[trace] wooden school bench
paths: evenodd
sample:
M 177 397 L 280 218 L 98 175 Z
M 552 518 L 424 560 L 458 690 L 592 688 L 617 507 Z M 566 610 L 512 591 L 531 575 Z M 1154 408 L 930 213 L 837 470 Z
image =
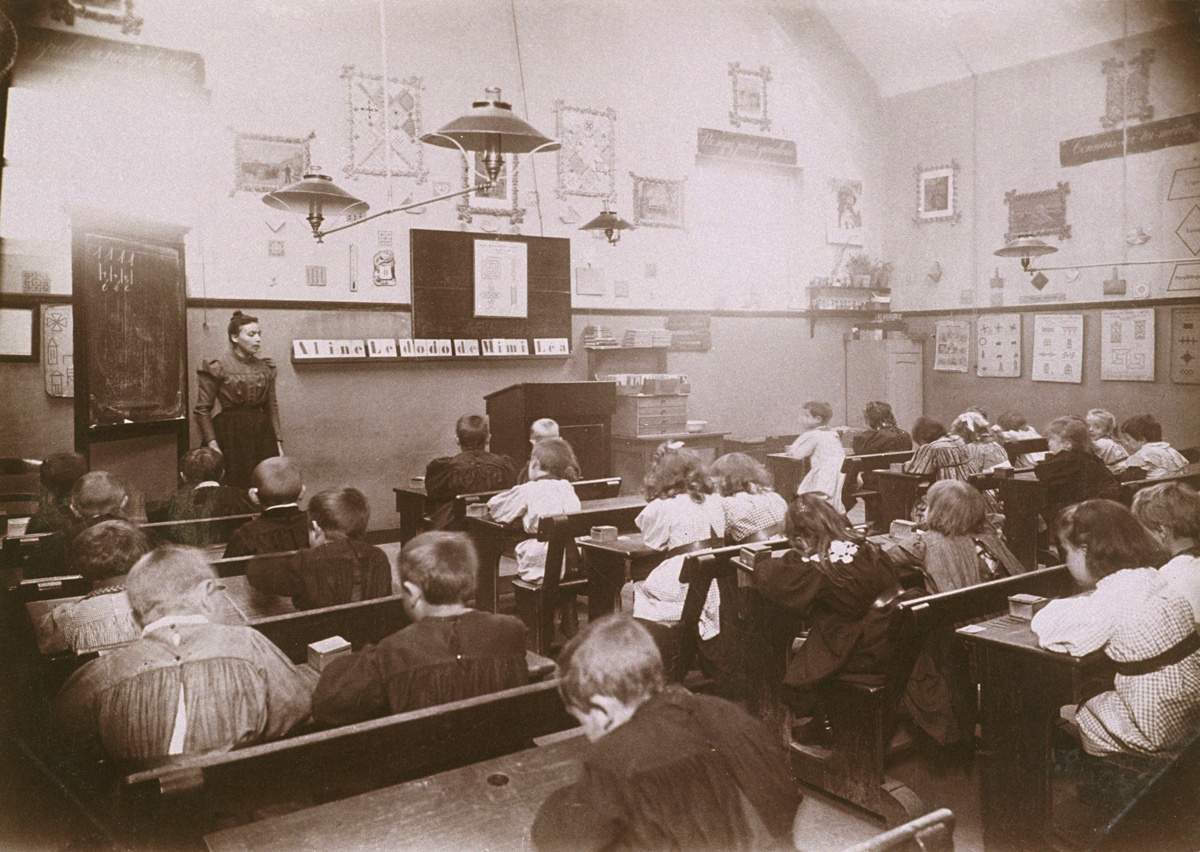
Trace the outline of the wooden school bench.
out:
M 600 601 L 608 587 L 593 583 L 592 574 L 582 568 L 583 560 L 576 540 L 589 535 L 593 526 L 615 526 L 619 531 L 633 529 L 635 520 L 645 506 L 645 499 L 633 495 L 585 502 L 581 511 L 540 519 L 537 540 L 547 542 L 546 569 L 542 582 L 530 582 L 515 578 L 513 584 L 516 613 L 527 626 L 529 642 L 539 654 L 549 654 L 554 636 L 554 617 L 561 594 L 587 594 L 590 620 L 603 613 L 597 607 L 608 606 L 603 612 L 612 611 L 611 599 Z
M 1166 477 L 1151 479 L 1143 479 L 1120 482 L 1120 499 L 1127 505 L 1131 504 L 1134 496 L 1140 489 L 1167 482 L 1176 482 L 1189 485 L 1195 488 L 1200 487 L 1200 463 L 1191 463 L 1181 470 Z

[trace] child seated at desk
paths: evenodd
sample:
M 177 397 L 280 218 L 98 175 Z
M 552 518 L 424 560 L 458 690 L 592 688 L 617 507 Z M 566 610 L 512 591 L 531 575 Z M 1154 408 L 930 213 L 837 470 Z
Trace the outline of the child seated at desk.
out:
M 1095 408 L 1088 411 L 1085 420 L 1095 453 L 1113 473 L 1118 473 L 1124 465 L 1129 453 L 1118 440 L 1118 434 L 1116 418 L 1112 413 L 1104 409 Z
M 511 488 L 516 482 L 517 471 L 509 457 L 491 453 L 487 449 L 490 433 L 487 419 L 479 415 L 465 415 L 456 422 L 455 430 L 460 452 L 452 457 L 441 457 L 433 460 L 427 465 L 425 477 L 426 507 L 432 529 L 465 529 L 465 516 L 461 514 L 456 499 L 459 495 Z
M 529 438 L 531 447 L 535 447 L 542 441 L 560 438 L 560 430 L 557 422 L 549 418 L 542 418 L 533 422 L 530 427 Z M 519 473 L 517 483 L 522 484 L 532 479 L 529 462 Z M 577 461 L 574 467 L 564 478 L 573 481 L 580 477 Z
M 1132 505 L 1133 514 L 1162 544 L 1170 559 L 1160 570 L 1166 581 L 1187 598 L 1192 607 L 1196 622 L 1200 626 L 1200 494 L 1184 483 L 1166 482 L 1139 490 L 1134 497 Z
M 305 549 L 309 547 L 309 521 L 307 513 L 298 506 L 304 491 L 300 469 L 295 460 L 277 455 L 260 462 L 254 470 L 248 496 L 251 502 L 262 509 L 260 515 L 232 532 L 223 557 L 228 558 Z
M 995 439 L 990 425 L 984 416 L 975 411 L 967 411 L 960 415 L 952 422 L 950 431 L 962 439 L 966 447 L 970 461 L 969 466 L 972 473 L 982 473 L 998 467 L 1011 467 L 1007 452 Z
M 310 718 L 312 684 L 275 645 L 252 627 L 211 624 L 217 590 L 216 576 L 199 550 L 167 544 L 142 557 L 129 572 L 125 590 L 141 631 L 138 640 L 88 663 L 75 672 L 60 691 L 57 701 L 58 719 L 76 747 L 96 738 L 111 757 L 129 760 L 151 760 L 230 749 L 282 736 Z
M 787 507 L 787 501 L 772 489 L 772 479 L 764 466 L 744 453 L 729 453 L 718 458 L 711 467 L 712 480 L 721 497 L 725 518 L 725 536 L 731 544 L 764 540 L 782 534 Z
M 539 809 L 531 831 L 534 848 L 546 852 L 598 852 L 610 849 L 649 850 L 755 850 L 791 848 L 791 834 L 800 798 L 784 746 L 763 723 L 721 698 L 691 694 L 680 687 L 666 687 L 663 661 L 653 639 L 640 624 L 624 616 L 608 616 L 590 625 L 564 649 L 559 661 L 560 691 L 566 708 L 580 723 L 591 744 L 583 759 L 580 780 L 551 794 Z
M 787 454 L 794 458 L 809 458 L 810 469 L 798 487 L 798 493 L 817 492 L 832 500 L 840 498 L 844 478 L 842 467 L 845 457 L 845 451 L 838 433 L 827 426 L 833 414 L 829 404 L 821 401 L 808 401 L 803 404 L 798 419 L 801 433 L 787 449 Z M 796 495 L 785 495 L 789 499 Z
M 370 515 L 366 497 L 358 489 L 343 487 L 322 492 L 314 496 L 308 506 L 310 548 L 288 556 L 266 557 L 250 560 L 246 572 L 248 583 L 262 592 L 291 597 L 298 610 L 310 609 L 360 601 L 393 594 L 391 571 L 386 554 L 380 549 L 362 540 L 365 535 Z
M 1130 454 L 1121 466 L 1118 474 L 1122 480 L 1151 479 L 1165 478 L 1181 471 L 1188 463 L 1185 457 L 1163 440 L 1161 426 L 1149 413 L 1125 420 L 1121 429 L 1125 444 Z
M 724 544 L 725 514 L 721 498 L 713 493 L 712 484 L 699 453 L 683 448 L 662 450 L 645 481 L 645 491 L 648 502 L 635 521 L 647 547 L 663 551 L 663 561 L 640 583 L 633 584 L 633 616 L 653 623 L 672 624 L 681 619 L 688 586 L 679 582 L 679 575 L 686 553 Z M 719 631 L 719 595 L 714 583 L 710 588 L 700 619 L 700 637 L 711 640 Z M 659 639 L 666 639 L 660 630 Z
M 948 479 L 967 480 L 971 472 L 969 453 L 961 437 L 947 433 L 943 423 L 921 416 L 915 423 L 911 433 L 916 448 L 912 458 L 901 467 L 904 472 L 930 477 L 934 479 Z
M 1019 412 L 1008 411 L 997 417 L 997 426 L 1000 439 L 1004 442 L 1013 442 L 1040 438 L 1041 436 L 1033 427 L 1029 425 L 1025 416 Z M 1013 466 L 1017 468 L 1030 468 L 1044 457 L 1043 452 L 1021 454 L 1013 461 Z
M 970 484 L 954 480 L 942 480 L 931 485 L 926 495 L 927 511 L 920 531 L 899 537 L 883 545 L 883 551 L 896 567 L 914 567 L 924 572 L 926 588 L 932 593 L 939 593 L 1025 572 L 1025 568 L 1006 546 L 988 515 L 988 506 L 981 493 Z
M 1116 480 L 1093 450 L 1086 423 L 1078 417 L 1064 416 L 1052 421 L 1046 430 L 1049 451 L 1043 460 L 1035 465 L 1034 474 L 1046 489 L 1042 514 L 1047 526 L 1053 525 L 1060 512 L 1067 506 L 1090 499 L 1114 499 L 1119 491 Z
M 529 466 L 529 480 L 492 497 L 486 504 L 491 517 L 499 523 L 508 523 L 522 517 L 525 531 L 536 534 L 541 518 L 581 511 L 581 504 L 572 484 L 578 469 L 578 464 L 570 445 L 560 437 L 541 440 L 533 446 Z M 516 545 L 518 577 L 529 582 L 539 582 L 544 578 L 547 543 L 531 539 L 525 539 Z
M 165 508 L 163 520 L 175 521 L 204 519 L 251 513 L 256 511 L 244 491 L 221 484 L 224 473 L 224 460 L 221 453 L 208 447 L 201 447 L 188 451 L 179 461 L 180 486 Z M 197 539 L 181 543 L 202 547 L 215 542 Z
M 894 414 L 890 405 L 882 401 L 870 401 L 866 405 L 862 414 L 869 430 L 855 435 L 852 440 L 853 454 L 860 455 L 906 451 L 912 448 L 912 438 L 897 426 Z
M 125 520 L 108 520 L 90 527 L 79 534 L 71 545 L 71 568 L 92 583 L 92 591 L 80 600 L 58 606 L 46 616 L 46 621 L 39 631 L 39 650 L 50 655 L 69 649 L 79 654 L 135 641 L 140 634 L 125 588 L 126 576 L 134 564 L 150 549 L 145 535 L 138 527 Z
M 42 541 L 36 555 L 25 567 L 23 573 L 24 579 L 62 575 L 70 572 L 70 545 L 79 534 L 89 527 L 107 520 L 128 520 L 126 513 L 130 502 L 127 490 L 114 476 L 104 471 L 95 471 L 82 475 L 72 487 L 69 504 L 73 519 L 67 527 Z
M 1083 656 L 1102 649 L 1116 666 L 1115 687 L 1075 707 L 1063 707 L 1063 717 L 1078 727 L 1085 752 L 1098 756 L 1122 752 L 1146 755 L 1167 755 L 1184 744 L 1200 725 L 1200 641 L 1190 603 L 1156 569 L 1164 557 L 1157 543 L 1124 506 L 1109 500 L 1090 500 L 1067 508 L 1058 519 L 1057 530 L 1072 578 L 1092 593 L 1051 601 L 1035 615 L 1031 626 L 1043 648 Z
M 75 482 L 87 472 L 87 462 L 80 453 L 51 453 L 42 463 L 39 469 L 39 476 L 41 488 L 38 509 L 30 519 L 26 529 L 27 534 L 32 534 L 63 531 L 77 519 L 70 509 L 70 495 Z
M 813 722 L 799 734 L 804 739 L 815 742 L 829 738 L 829 727 L 819 702 L 819 683 L 840 673 L 875 680 L 881 685 L 893 655 L 888 631 L 894 608 L 875 605 L 880 596 L 894 598 L 901 592 L 897 577 L 888 560 L 831 505 L 816 494 L 801 494 L 789 506 L 785 525 L 792 548 L 782 559 L 766 560 L 755 568 L 754 583 L 765 599 L 807 615 L 810 626 L 806 640 L 792 656 L 783 683 L 794 690 L 789 697 L 797 716 L 812 716 Z
M 411 624 L 374 645 L 331 661 L 323 672 L 313 697 L 314 719 L 325 725 L 344 725 L 391 713 L 400 713 L 524 685 L 528 680 L 525 650 L 525 627 L 518 618 L 474 610 L 465 603 L 474 594 L 479 560 L 470 541 L 463 533 L 431 532 L 416 536 L 406 544 L 397 559 L 398 583 Z

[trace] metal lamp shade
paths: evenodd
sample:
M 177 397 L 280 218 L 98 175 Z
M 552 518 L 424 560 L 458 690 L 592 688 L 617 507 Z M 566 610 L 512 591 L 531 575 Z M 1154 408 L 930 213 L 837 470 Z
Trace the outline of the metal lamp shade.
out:
M 491 151 L 501 154 L 526 154 L 538 149 L 546 152 L 559 150 L 562 144 L 543 135 L 529 124 L 514 114 L 510 104 L 499 100 L 499 90 L 488 91 L 489 96 L 494 95 L 493 99 L 473 102 L 470 112 L 450 122 L 434 133 L 421 135 L 421 141 L 438 147 L 456 148 L 455 141 L 465 150 L 486 152 Z
M 1045 255 L 1057 252 L 1058 249 L 1038 239 L 1030 237 L 1020 237 L 1013 240 L 1000 249 L 994 252 L 994 256 L 1027 258 Z
M 631 230 L 636 227 L 618 216 L 613 212 L 608 210 L 604 210 L 596 217 L 584 225 L 580 227 L 580 230 L 600 230 L 604 231 Z
M 329 176 L 318 174 L 307 174 L 301 180 L 264 195 L 262 199 L 264 203 L 273 208 L 303 216 L 332 217 L 344 215 L 362 215 L 369 209 L 369 204 L 337 186 Z

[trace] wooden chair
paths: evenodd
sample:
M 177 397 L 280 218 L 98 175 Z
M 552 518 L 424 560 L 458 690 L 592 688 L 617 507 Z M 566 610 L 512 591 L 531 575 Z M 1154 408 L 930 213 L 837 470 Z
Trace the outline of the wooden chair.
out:
M 542 583 L 531 582 L 515 578 L 513 584 L 516 613 L 526 625 L 532 647 L 538 654 L 549 655 L 554 635 L 554 615 L 562 596 L 586 594 L 588 579 L 579 569 L 579 555 L 575 538 L 589 534 L 593 526 L 606 525 L 615 526 L 620 530 L 630 530 L 643 505 L 590 510 L 541 519 L 536 539 L 547 543 L 546 568 Z
M 955 825 L 955 815 L 948 809 L 942 808 L 919 817 L 870 839 L 846 848 L 841 852 L 954 852 L 953 836 Z

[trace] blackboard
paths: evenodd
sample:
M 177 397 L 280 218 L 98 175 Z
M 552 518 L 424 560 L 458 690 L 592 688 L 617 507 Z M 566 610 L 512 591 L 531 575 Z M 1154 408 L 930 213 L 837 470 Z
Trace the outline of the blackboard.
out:
M 86 427 L 92 430 L 105 427 L 186 420 L 187 396 L 186 370 L 187 366 L 184 266 L 183 246 L 85 227 L 75 230 L 73 251 L 76 318 L 76 389 L 86 398 L 77 400 L 77 408 L 86 404 Z
M 410 242 L 413 337 L 417 339 L 571 338 L 570 239 L 417 229 L 410 231 Z M 528 288 L 526 317 L 476 317 L 475 312 L 475 257 L 477 240 L 525 244 Z

